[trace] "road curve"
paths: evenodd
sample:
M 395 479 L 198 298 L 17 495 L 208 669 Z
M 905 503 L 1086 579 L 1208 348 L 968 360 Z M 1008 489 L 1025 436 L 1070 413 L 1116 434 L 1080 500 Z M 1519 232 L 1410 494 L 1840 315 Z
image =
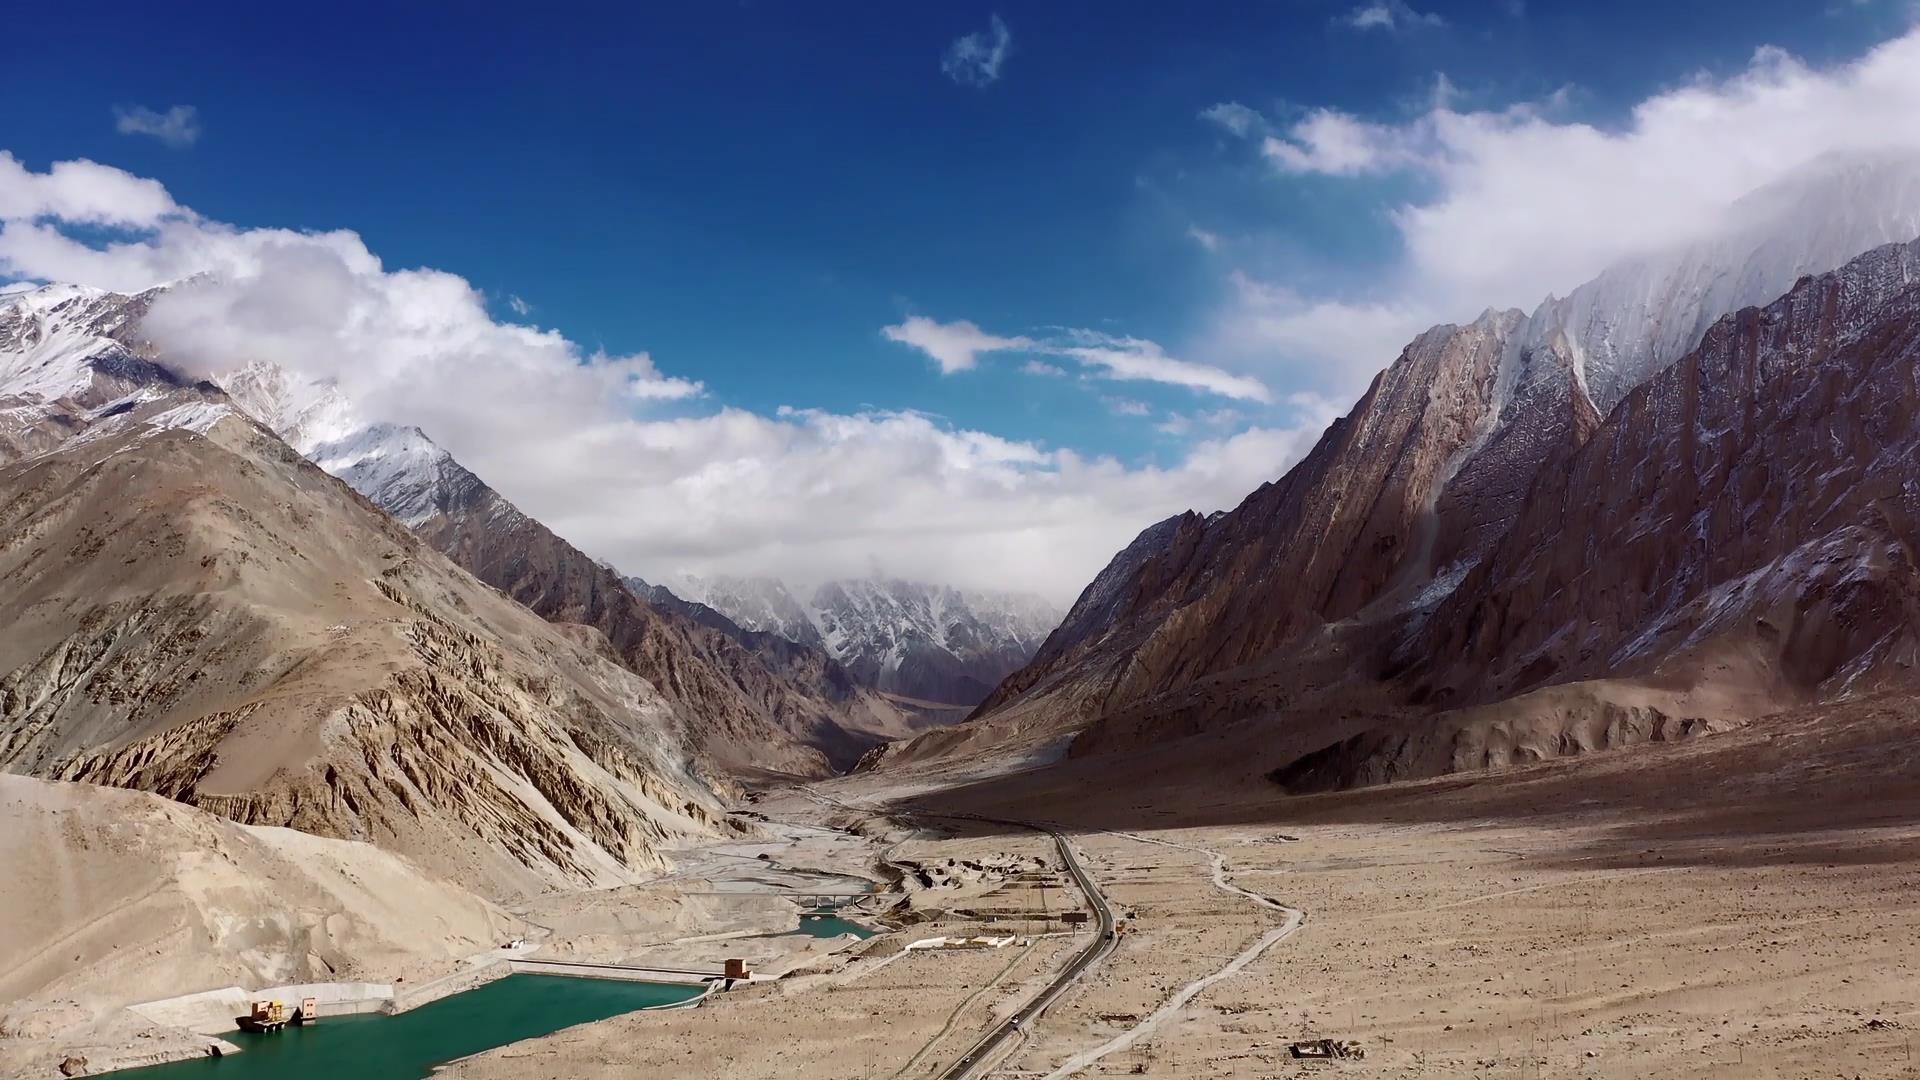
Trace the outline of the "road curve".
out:
M 1046 832 L 1055 840 L 1067 869 L 1094 910 L 1097 922 L 1095 939 L 1044 988 L 1008 1020 L 999 1023 L 970 1048 L 958 1062 L 939 1075 L 943 1080 L 963 1080 L 991 1062 L 1006 1041 L 1015 1037 L 1062 994 L 1090 967 L 1118 947 L 1114 918 L 1108 902 L 1091 876 L 1085 870 L 1064 834 L 1053 828 L 1028 822 L 995 821 L 1000 824 L 1013 824 Z
M 973 814 L 920 811 L 883 810 L 858 806 L 802 787 L 799 794 L 817 803 L 859 813 L 881 813 L 907 823 L 932 818 L 973 821 L 1012 826 L 1046 833 L 1054 839 L 1067 870 L 1094 911 L 1096 919 L 1095 938 L 1055 978 L 1007 1021 L 999 1023 L 980 1039 L 955 1064 L 939 1074 L 940 1080 L 964 1080 L 991 1062 L 1006 1041 L 1018 1035 L 1089 968 L 1117 948 L 1116 924 L 1110 905 L 1091 875 L 1085 870 L 1063 832 L 1048 824 L 988 817 Z

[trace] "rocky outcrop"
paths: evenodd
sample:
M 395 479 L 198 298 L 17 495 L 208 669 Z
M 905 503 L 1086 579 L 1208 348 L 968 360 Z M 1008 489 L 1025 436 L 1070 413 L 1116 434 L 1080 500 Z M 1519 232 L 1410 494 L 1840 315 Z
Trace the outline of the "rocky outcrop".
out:
M 1269 778 L 1294 795 L 1436 777 L 1457 772 L 1501 768 L 1651 743 L 1676 741 L 1731 729 L 1768 708 L 1764 701 L 1654 689 L 1609 681 L 1554 686 L 1499 703 L 1370 726 L 1359 733 L 1292 760 L 1272 771 Z

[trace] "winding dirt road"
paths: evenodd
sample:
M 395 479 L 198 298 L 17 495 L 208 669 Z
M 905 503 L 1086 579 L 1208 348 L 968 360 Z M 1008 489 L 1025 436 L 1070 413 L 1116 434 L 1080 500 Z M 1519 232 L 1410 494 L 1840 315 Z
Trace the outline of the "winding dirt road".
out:
M 1214 984 L 1235 975 L 1267 951 L 1299 930 L 1304 923 L 1304 912 L 1236 885 L 1228 878 L 1224 856 L 1212 850 L 1128 833 L 1112 832 L 1117 836 L 1143 843 L 1171 847 L 1205 855 L 1210 859 L 1214 887 L 1251 900 L 1284 916 L 1283 923 L 1267 932 L 1220 969 L 1184 986 L 1156 1011 L 1116 1037 L 1074 1056 L 1046 1076 L 1044 1080 L 1061 1080 L 1085 1069 L 1106 1057 L 1126 1049 L 1150 1035 L 1200 993 Z

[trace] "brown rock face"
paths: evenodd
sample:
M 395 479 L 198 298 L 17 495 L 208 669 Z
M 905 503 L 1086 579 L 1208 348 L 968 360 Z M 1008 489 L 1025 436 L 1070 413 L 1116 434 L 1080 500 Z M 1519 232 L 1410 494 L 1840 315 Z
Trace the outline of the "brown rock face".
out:
M 1699 348 L 1631 393 L 1584 445 L 1542 468 L 1514 525 L 1406 646 L 1427 692 L 1442 698 L 1489 699 L 1545 682 L 1617 672 L 1648 672 L 1715 639 L 1738 637 L 1768 655 L 1782 687 L 1803 694 L 1830 694 L 1894 661 L 1910 662 L 1915 617 L 1913 460 L 1920 442 L 1920 399 L 1914 385 L 1920 244 L 1880 248 L 1833 274 L 1811 278 L 1765 309 L 1747 309 L 1714 325 Z
M 1518 313 L 1489 313 L 1468 327 L 1439 327 L 1421 336 L 1382 374 L 1348 416 L 1335 422 L 1305 460 L 1277 482 L 1264 485 L 1232 512 L 1207 520 L 1191 514 L 1154 527 L 1086 592 L 1027 669 L 1007 680 L 975 715 L 986 715 L 1025 695 L 1059 694 L 1074 714 L 1090 718 L 1260 660 L 1330 622 L 1350 618 L 1399 584 L 1406 568 L 1422 569 L 1434 538 L 1428 508 L 1487 422 L 1499 360 L 1520 320 Z

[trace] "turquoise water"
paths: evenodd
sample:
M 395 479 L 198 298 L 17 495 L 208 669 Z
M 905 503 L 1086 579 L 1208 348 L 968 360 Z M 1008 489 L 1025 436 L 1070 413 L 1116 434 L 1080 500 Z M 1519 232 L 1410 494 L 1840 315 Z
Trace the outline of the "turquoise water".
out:
M 291 1027 L 269 1034 L 234 1033 L 224 1037 L 246 1052 L 220 1059 L 204 1058 L 113 1073 L 130 1080 L 423 1080 L 435 1064 L 572 1026 L 646 1008 L 683 1002 L 699 995 L 705 987 L 517 974 L 399 1015 L 326 1018 L 313 1026 Z
M 807 912 L 802 914 L 797 932 L 819 938 L 832 938 L 851 933 L 864 940 L 873 936 L 875 932 L 858 924 L 834 915 L 815 912 Z

